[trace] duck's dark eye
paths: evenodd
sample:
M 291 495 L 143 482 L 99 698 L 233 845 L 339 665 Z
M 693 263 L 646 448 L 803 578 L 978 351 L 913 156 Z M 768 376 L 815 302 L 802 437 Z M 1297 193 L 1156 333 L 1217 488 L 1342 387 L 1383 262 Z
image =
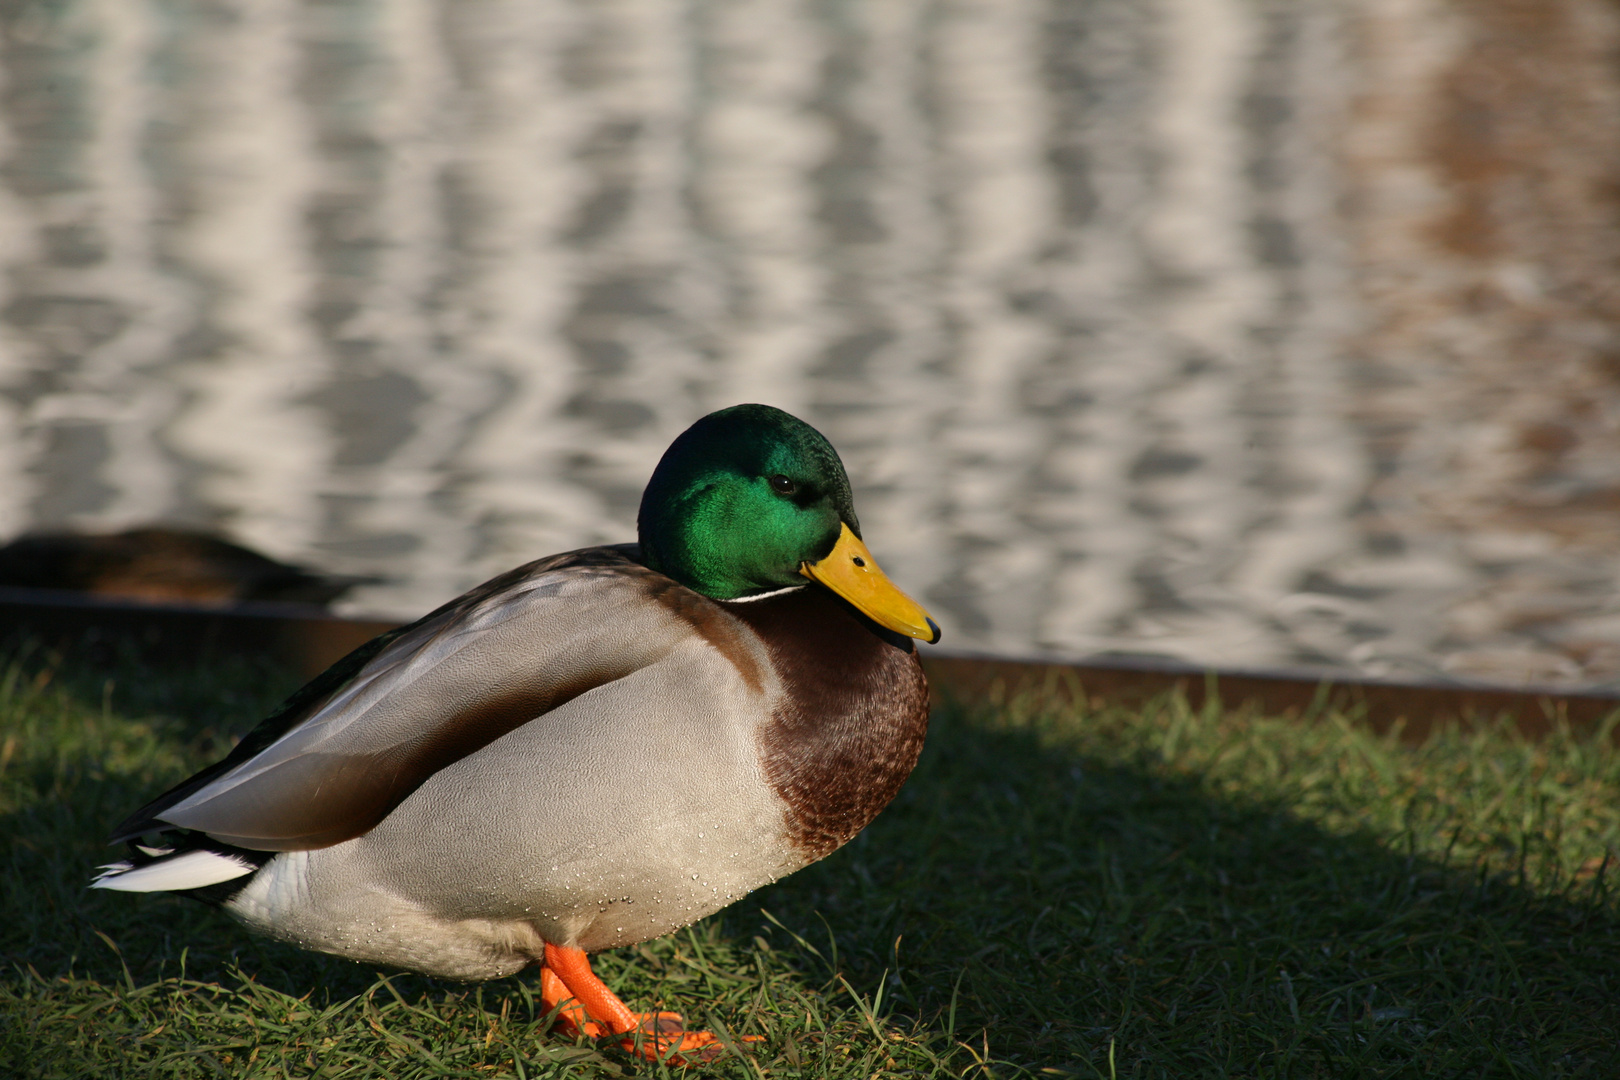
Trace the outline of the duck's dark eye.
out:
M 797 486 L 793 481 L 784 475 L 776 474 L 767 479 L 773 491 L 781 495 L 791 495 L 796 492 Z

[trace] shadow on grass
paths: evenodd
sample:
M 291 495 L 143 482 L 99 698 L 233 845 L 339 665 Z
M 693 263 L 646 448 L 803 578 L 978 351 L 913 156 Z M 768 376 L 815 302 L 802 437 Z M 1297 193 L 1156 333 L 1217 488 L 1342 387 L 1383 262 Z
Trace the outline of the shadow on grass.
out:
M 898 1025 L 944 1031 L 1010 1070 L 1110 1076 L 1133 1076 L 1613 1076 L 1620 1057 L 1620 922 L 1602 870 L 1550 887 L 1423 846 L 1439 819 L 1407 834 L 1408 851 L 1370 827 L 1328 831 L 1295 812 L 1311 791 L 1258 779 L 1252 796 L 1213 795 L 1202 777 L 1136 745 L 1118 717 L 1119 737 L 1063 742 L 1045 728 L 941 710 L 918 771 L 896 802 L 860 839 L 824 862 L 752 896 L 717 917 L 719 933 L 741 947 L 786 953 L 809 985 L 850 986 Z M 80 752 L 13 756 L 28 775 L 6 777 L 47 795 L 9 814 L 0 952 L 48 977 L 68 970 L 103 980 L 148 980 L 186 968 L 194 979 L 230 979 L 233 966 L 292 996 L 350 997 L 373 985 L 373 970 L 255 938 L 218 913 L 177 899 L 85 892 L 88 870 L 110 851 L 98 842 L 106 828 L 188 767 L 171 748 L 217 749 L 209 730 L 244 729 L 286 683 L 268 671 L 240 669 L 161 700 L 154 683 L 115 690 L 105 715 L 163 714 L 148 739 L 87 732 Z M 101 710 L 95 686 L 69 679 L 62 709 Z M 408 976 L 394 981 L 406 998 L 452 987 Z M 608 977 L 636 959 L 625 950 L 602 961 Z M 1216 737 L 1194 720 L 1187 739 Z
M 1211 798 L 1200 775 L 1180 775 L 1149 755 L 1064 751 L 1029 728 L 1009 730 L 950 711 L 938 716 L 925 760 L 898 802 L 850 848 L 758 898 L 789 925 L 812 923 L 817 912 L 837 934 L 841 962 L 857 985 L 873 986 L 888 969 L 897 1006 L 932 1021 L 954 1009 L 957 1035 L 987 1031 L 992 1052 L 1027 1062 L 1106 1071 L 1110 1045 L 1119 1075 L 1221 1075 L 1258 1069 L 1278 1075 L 1616 1075 L 1620 1049 L 1620 924 L 1604 871 L 1569 879 L 1553 894 L 1529 888 L 1521 873 L 1491 873 L 1445 855 L 1396 851 L 1369 828 L 1333 834 L 1293 814 L 1280 798 Z M 1469 823 L 1432 815 L 1421 831 L 1465 830 Z

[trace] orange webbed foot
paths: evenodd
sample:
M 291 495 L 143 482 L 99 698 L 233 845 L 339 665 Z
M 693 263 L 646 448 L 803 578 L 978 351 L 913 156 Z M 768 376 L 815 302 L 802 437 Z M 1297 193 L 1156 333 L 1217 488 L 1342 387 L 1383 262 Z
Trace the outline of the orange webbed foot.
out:
M 623 1048 L 646 1059 L 664 1061 L 670 1064 L 681 1065 L 712 1061 L 724 1053 L 723 1045 L 715 1034 L 705 1031 L 690 1031 L 686 1029 L 683 1017 L 672 1012 L 636 1013 L 640 1020 L 636 1029 L 619 1043 Z
M 549 1010 L 557 1009 L 557 1023 L 565 1032 L 599 1039 L 621 1036 L 618 1041 L 625 1050 L 647 1059 L 682 1065 L 711 1061 L 725 1052 L 725 1046 L 713 1032 L 686 1030 L 683 1017 L 673 1012 L 633 1013 L 592 971 L 584 951 L 548 945 L 541 975 L 543 1005 Z M 740 1042 L 760 1041 L 760 1036 L 742 1036 Z

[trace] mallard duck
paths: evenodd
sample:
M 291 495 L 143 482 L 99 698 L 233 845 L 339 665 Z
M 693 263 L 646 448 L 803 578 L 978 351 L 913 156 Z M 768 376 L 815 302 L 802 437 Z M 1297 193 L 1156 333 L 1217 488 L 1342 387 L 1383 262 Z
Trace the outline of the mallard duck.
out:
M 670 445 L 645 488 L 638 519 L 639 543 L 586 548 L 541 559 L 498 576 L 410 625 L 367 643 L 296 693 L 224 758 L 135 811 L 112 834 L 130 853 L 95 879 L 97 889 L 180 892 L 220 906 L 252 928 L 314 950 L 464 981 L 507 976 L 538 962 L 545 1002 L 579 1032 L 618 1038 L 642 1054 L 701 1059 L 720 1050 L 712 1033 L 686 1030 L 677 1015 L 634 1013 L 593 974 L 586 954 L 666 935 L 834 851 L 861 831 L 896 794 L 917 761 L 927 726 L 927 688 L 912 639 L 937 642 L 941 631 L 927 613 L 888 580 L 862 542 L 846 472 L 832 445 L 810 425 L 767 405 L 740 405 L 703 417 Z

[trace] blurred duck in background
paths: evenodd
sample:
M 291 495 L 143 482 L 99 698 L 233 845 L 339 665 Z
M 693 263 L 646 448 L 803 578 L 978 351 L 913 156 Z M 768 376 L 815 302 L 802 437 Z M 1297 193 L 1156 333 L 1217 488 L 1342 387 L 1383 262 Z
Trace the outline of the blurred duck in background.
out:
M 375 579 L 327 574 L 276 560 L 204 532 L 164 526 L 147 526 L 109 534 L 84 534 L 65 532 L 25 534 L 0 549 L 0 587 L 64 590 L 129 600 L 226 606 L 253 600 L 327 605 L 354 586 Z

